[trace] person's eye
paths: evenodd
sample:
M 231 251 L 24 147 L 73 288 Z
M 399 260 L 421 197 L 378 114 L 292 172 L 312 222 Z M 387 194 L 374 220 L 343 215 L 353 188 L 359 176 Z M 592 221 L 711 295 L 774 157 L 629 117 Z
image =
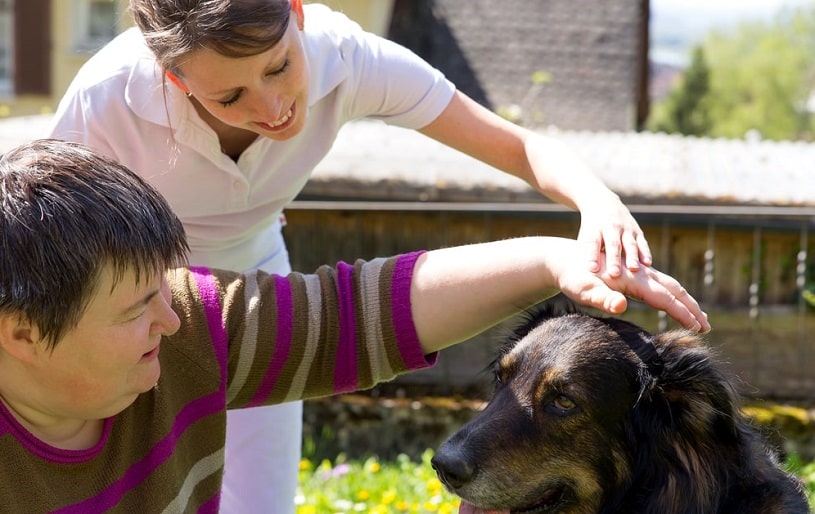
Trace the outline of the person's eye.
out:
M 268 75 L 275 76 L 279 75 L 285 72 L 289 66 L 291 61 L 287 58 L 282 65 L 278 68 L 269 72 Z
M 241 96 L 241 92 L 237 92 L 232 96 L 225 100 L 220 100 L 219 102 L 223 107 L 227 107 L 234 104 L 235 103 L 239 100 Z

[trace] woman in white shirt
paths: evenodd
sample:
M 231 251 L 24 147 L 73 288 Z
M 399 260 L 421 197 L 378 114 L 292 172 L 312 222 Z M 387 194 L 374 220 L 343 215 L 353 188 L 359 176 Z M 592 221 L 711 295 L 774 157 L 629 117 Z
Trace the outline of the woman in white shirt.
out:
M 85 143 L 142 175 L 161 191 L 184 224 L 191 247 L 190 264 L 241 270 L 257 268 L 281 274 L 291 270 L 279 223 L 284 207 L 297 195 L 320 160 L 328 153 L 342 124 L 355 119 L 374 118 L 415 130 L 524 180 L 541 193 L 582 213 L 579 240 L 585 244 L 586 266 L 596 271 L 600 257 L 606 259 L 608 272 L 618 276 L 621 265 L 632 269 L 651 263 L 651 253 L 640 227 L 620 200 L 564 144 L 509 123 L 463 95 L 440 72 L 403 47 L 366 32 L 343 15 L 316 3 L 303 8 L 301 0 L 131 0 L 130 7 L 138 27 L 124 32 L 85 63 L 61 101 L 49 136 Z M 301 438 L 301 403 L 230 412 L 228 424 L 224 486 L 220 510 L 227 513 L 293 513 Z

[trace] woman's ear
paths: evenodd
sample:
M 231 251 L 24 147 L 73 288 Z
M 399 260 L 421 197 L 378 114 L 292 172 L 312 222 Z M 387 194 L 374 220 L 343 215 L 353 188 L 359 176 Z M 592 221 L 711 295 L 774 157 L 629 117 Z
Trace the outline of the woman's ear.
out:
M 186 94 L 190 94 L 189 89 L 185 86 L 181 80 L 176 74 L 169 70 L 165 70 L 165 77 L 182 91 Z
M 302 0 L 291 0 L 291 9 L 295 14 L 297 21 L 298 28 L 302 31 L 304 28 L 304 16 L 303 5 Z
M 37 356 L 38 349 L 38 330 L 28 322 L 25 317 L 14 313 L 4 313 L 0 315 L 0 350 L 5 353 L 17 359 L 28 362 Z

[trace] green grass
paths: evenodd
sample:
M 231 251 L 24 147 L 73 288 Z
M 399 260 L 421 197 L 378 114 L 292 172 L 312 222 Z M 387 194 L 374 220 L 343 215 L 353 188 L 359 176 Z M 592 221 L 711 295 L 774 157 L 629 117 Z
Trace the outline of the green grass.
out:
M 809 496 L 810 511 L 815 512 L 815 461 L 807 463 L 803 463 L 797 456 L 793 455 L 785 462 L 786 468 L 791 472 L 799 476 L 803 481 Z
M 303 460 L 300 467 L 300 484 L 296 501 L 298 514 L 334 514 L 345 513 L 388 514 L 392 513 L 439 514 L 455 514 L 458 510 L 459 500 L 444 489 L 430 465 L 432 452 L 428 449 L 418 463 L 403 455 L 397 458 L 395 462 L 381 462 L 374 457 L 363 461 L 346 461 L 341 455 L 333 462 L 325 460 L 320 463 Z
M 398 514 L 402 513 L 423 514 L 455 514 L 458 510 L 459 500 L 444 490 L 430 465 L 432 450 L 426 450 L 419 462 L 402 455 L 393 462 L 381 462 L 375 458 L 359 461 L 346 461 L 341 455 L 333 462 L 326 460 L 319 463 L 313 463 L 306 459 L 301 462 L 297 503 L 297 514 L 351 514 L 357 512 L 371 514 Z M 786 463 L 787 468 L 803 479 L 809 492 L 810 504 L 815 513 L 815 462 L 805 463 L 793 455 Z

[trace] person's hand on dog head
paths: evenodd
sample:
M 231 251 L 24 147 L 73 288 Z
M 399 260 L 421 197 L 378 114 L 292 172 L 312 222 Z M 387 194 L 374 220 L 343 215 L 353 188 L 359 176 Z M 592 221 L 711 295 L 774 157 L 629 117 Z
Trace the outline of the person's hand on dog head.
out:
M 656 309 L 664 311 L 686 328 L 697 332 L 706 333 L 711 329 L 707 315 L 700 307 L 698 303 L 676 279 L 649 266 L 642 266 L 635 270 L 623 267 L 617 276 L 613 276 L 607 269 L 603 260 L 599 260 L 600 268 L 595 274 L 585 271 L 579 266 L 575 266 L 569 255 L 565 255 L 553 272 L 558 285 L 562 292 L 577 302 L 596 308 L 613 315 L 617 315 L 627 310 L 627 297 L 641 301 Z

